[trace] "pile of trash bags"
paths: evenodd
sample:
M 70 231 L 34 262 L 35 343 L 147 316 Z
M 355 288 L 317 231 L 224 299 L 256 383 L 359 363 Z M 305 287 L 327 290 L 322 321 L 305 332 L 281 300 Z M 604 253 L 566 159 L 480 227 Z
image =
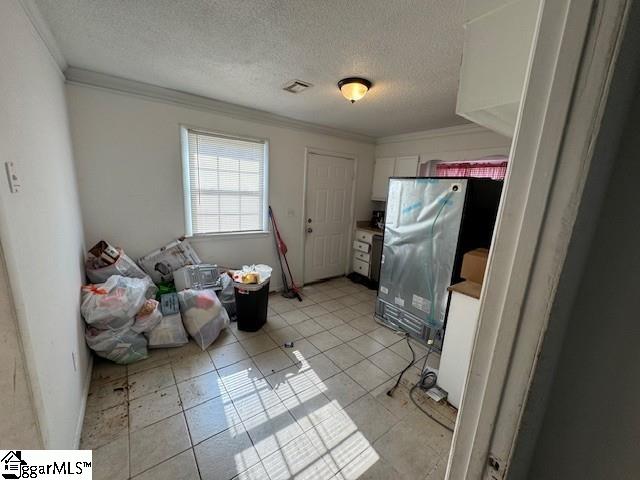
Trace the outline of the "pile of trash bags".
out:
M 173 272 L 188 265 L 197 265 L 201 263 L 195 252 L 185 240 L 177 240 L 164 247 L 141 258 L 137 264 L 120 249 L 102 241 L 91 248 L 85 266 L 87 276 L 91 284 L 82 287 L 81 313 L 86 323 L 85 338 L 89 347 L 99 356 L 120 364 L 129 364 L 148 357 L 148 348 L 178 347 L 188 342 L 187 332 L 203 350 L 209 347 L 229 324 L 235 313 L 235 296 L 231 278 L 223 272 L 214 288 L 188 288 L 176 293 L 173 281 Z

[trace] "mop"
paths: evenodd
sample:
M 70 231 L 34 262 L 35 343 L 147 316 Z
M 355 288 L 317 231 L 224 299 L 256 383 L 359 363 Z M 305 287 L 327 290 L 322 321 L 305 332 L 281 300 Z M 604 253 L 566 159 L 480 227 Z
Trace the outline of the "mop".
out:
M 282 275 L 283 289 L 282 296 L 286 298 L 296 298 L 301 302 L 303 302 L 299 288 L 295 285 L 286 255 L 288 249 L 281 236 L 277 226 L 275 218 L 271 206 L 269 206 L 269 216 L 272 224 L 277 253 Z M 291 288 L 289 285 L 282 262 L 282 257 L 284 259 L 289 276 L 291 280 Z

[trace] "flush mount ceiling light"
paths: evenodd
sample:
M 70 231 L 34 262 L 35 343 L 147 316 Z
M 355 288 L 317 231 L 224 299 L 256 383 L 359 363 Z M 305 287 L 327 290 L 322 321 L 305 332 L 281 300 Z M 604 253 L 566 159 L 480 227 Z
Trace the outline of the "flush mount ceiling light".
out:
M 338 83 L 338 87 L 344 97 L 352 103 L 364 97 L 373 84 L 370 81 L 363 78 L 355 77 L 351 77 L 340 80 Z

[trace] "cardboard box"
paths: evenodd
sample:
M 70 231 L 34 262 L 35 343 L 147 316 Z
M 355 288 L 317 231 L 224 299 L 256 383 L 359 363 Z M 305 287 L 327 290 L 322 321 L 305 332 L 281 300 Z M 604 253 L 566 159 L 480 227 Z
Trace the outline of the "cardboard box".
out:
M 464 254 L 462 264 L 461 273 L 461 277 L 468 281 L 476 283 L 481 285 L 483 281 L 488 259 L 488 250 L 484 248 L 479 248 L 470 251 Z

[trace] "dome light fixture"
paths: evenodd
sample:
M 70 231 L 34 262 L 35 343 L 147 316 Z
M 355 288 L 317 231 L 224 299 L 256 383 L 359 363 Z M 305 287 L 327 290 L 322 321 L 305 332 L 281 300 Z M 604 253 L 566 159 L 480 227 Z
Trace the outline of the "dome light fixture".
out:
M 364 97 L 373 84 L 370 81 L 363 78 L 355 77 L 351 77 L 340 80 L 338 83 L 338 87 L 344 97 L 352 103 L 354 103 L 358 100 Z

